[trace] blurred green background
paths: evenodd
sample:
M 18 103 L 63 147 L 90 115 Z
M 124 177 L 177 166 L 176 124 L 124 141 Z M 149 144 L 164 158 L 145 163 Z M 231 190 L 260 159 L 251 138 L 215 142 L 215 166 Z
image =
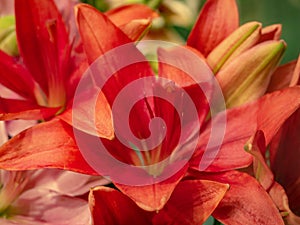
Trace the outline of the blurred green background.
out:
M 287 43 L 287 49 L 283 59 L 283 63 L 297 58 L 300 52 L 300 0 L 238 0 L 239 9 L 240 15 L 240 20 L 242 24 L 248 21 L 255 20 L 262 22 L 264 26 L 272 24 L 279 23 L 283 25 L 282 33 L 282 37 Z

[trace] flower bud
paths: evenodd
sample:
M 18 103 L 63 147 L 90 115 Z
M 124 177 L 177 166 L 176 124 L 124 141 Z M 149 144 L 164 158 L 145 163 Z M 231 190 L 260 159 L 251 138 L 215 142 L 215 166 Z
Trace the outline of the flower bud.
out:
M 213 49 L 211 53 L 207 57 L 207 61 L 209 65 L 212 69 L 215 74 L 225 65 L 231 61 L 237 56 L 257 43 L 260 38 L 262 25 L 257 22 L 250 22 L 245 24 L 237 29 L 217 46 Z
M 241 54 L 238 58 L 234 59 L 229 65 L 221 69 L 217 76 L 219 82 L 225 98 L 227 107 L 234 107 L 257 99 L 265 94 L 270 81 L 271 76 L 281 59 L 286 47 L 285 41 L 268 41 L 258 45 Z

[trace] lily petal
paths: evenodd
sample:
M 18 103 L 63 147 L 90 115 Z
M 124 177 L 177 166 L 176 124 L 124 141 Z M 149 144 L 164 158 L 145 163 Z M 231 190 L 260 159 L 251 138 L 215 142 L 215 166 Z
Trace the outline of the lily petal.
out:
M 62 17 L 53 1 L 51 0 L 41 2 L 37 0 L 31 0 L 27 1 L 21 0 L 17 0 L 15 3 L 16 27 L 17 37 L 20 54 L 23 58 L 24 62 L 34 78 L 38 83 L 46 95 L 51 95 L 49 88 L 63 88 L 63 82 L 67 73 L 67 64 L 70 48 L 68 34 L 64 23 Z M 58 94 L 52 91 L 51 94 Z M 59 82 L 54 84 L 50 82 Z
M 264 225 L 275 224 L 279 224 L 283 225 L 284 223 L 278 210 L 272 200 L 259 183 L 252 177 L 244 173 L 234 171 L 224 173 L 207 175 L 201 178 L 207 178 L 219 182 L 229 184 L 230 188 L 216 209 L 213 214 L 214 217 L 224 224 L 236 225 L 245 224 L 260 224 Z
M 252 103 L 226 111 L 226 128 L 223 141 L 222 140 L 221 146 L 212 146 L 208 147 L 207 145 L 213 134 L 212 131 L 212 122 L 208 123 L 200 136 L 197 149 L 190 162 L 192 168 L 199 170 L 201 164 L 210 165 L 204 171 L 217 172 L 240 168 L 250 165 L 252 161 L 252 157 L 243 150 L 244 145 L 251 136 L 256 131 L 256 121 L 258 109 L 257 104 L 259 103 Z M 220 113 L 213 118 L 215 125 L 224 122 L 224 117 L 223 113 Z M 241 124 L 245 123 L 247 120 L 247 125 L 241 127 Z
M 154 18 L 158 16 L 158 14 L 145 4 L 128 4 L 130 5 L 125 5 L 108 11 L 104 14 L 117 26 L 121 26 L 126 24 L 134 20 L 146 19 L 150 19 Z
M 254 173 L 256 178 L 260 183 L 266 191 L 268 191 L 273 201 L 276 205 L 280 211 L 284 219 L 290 224 L 297 224 L 296 221 L 300 221 L 300 217 L 298 217 L 290 210 L 288 197 L 283 187 L 274 180 L 274 176 L 271 170 L 268 166 L 262 154 L 266 148 L 264 137 L 262 132 L 258 131 L 251 139 L 245 147 L 246 151 L 247 151 L 254 156 L 253 165 Z M 289 159 L 285 156 L 287 154 L 273 156 L 273 152 L 271 149 L 271 158 L 273 162 L 275 156 L 276 157 L 280 157 L 280 160 L 276 159 L 277 162 L 280 161 L 280 166 L 275 169 L 276 180 L 282 178 L 289 183 L 283 183 L 286 187 L 290 194 L 291 203 L 294 207 L 296 213 L 300 208 L 298 203 L 300 190 L 298 184 L 298 193 L 297 190 L 297 180 L 300 176 L 298 175 L 296 171 L 299 171 L 298 165 L 293 167 L 293 160 Z M 289 173 L 285 173 L 284 169 L 296 172 L 292 178 Z M 297 155 L 293 154 L 292 159 L 297 158 Z M 297 149 L 294 145 L 292 149 Z M 287 162 L 283 165 L 282 162 Z M 286 143 L 289 143 L 288 139 Z M 290 149 L 292 148 L 284 148 L 286 149 Z M 287 152 L 292 152 L 290 151 L 284 151 Z
M 38 221 L 47 221 L 49 225 L 62 224 L 89 224 L 90 220 L 90 217 L 88 209 L 88 205 L 86 201 L 82 199 L 62 195 L 53 191 L 45 189 L 31 189 L 20 196 L 13 206 L 18 210 L 20 210 L 20 216 L 13 217 L 12 219 L 19 222 L 23 224 L 22 219 L 23 216 L 27 217 L 31 217 L 31 219 L 36 220 L 38 225 Z M 32 221 L 33 224 L 36 224 L 35 221 Z
M 93 175 L 98 175 L 86 162 L 83 158 L 72 136 L 73 128 L 59 119 L 55 119 L 50 121 L 39 124 L 20 133 L 1 146 L 0 151 L 0 168 L 8 170 L 28 170 L 42 168 L 53 168 L 68 169 L 77 172 L 85 173 Z M 10 150 L 14 148 L 14 152 Z
M 299 85 L 300 83 L 300 55 L 299 55 L 296 66 L 295 67 L 291 81 L 289 86 Z
M 151 20 L 147 19 L 141 19 L 139 20 L 133 20 L 127 24 L 122 25 L 120 28 L 132 41 L 137 41 L 143 38 L 144 35 L 149 31 L 151 24 Z
M 269 84 L 267 92 L 271 92 L 285 88 L 289 86 L 294 86 L 297 82 L 299 78 L 300 73 L 299 71 L 297 74 L 297 67 L 300 72 L 300 56 L 298 60 L 294 60 L 286 64 L 279 66 L 274 72 L 271 78 L 270 84 Z
M 180 180 L 184 175 L 187 169 L 188 165 L 187 165 L 181 169 L 175 174 L 171 177 L 163 181 L 149 185 L 141 186 L 130 186 L 116 183 L 115 185 L 126 195 L 130 197 L 138 206 L 145 210 L 150 211 L 156 211 L 162 209 L 169 199 L 173 191 Z
M 111 107 L 120 90 L 131 82 L 142 77 L 153 75 L 150 65 L 146 61 L 145 57 L 138 50 L 130 38 L 125 35 L 122 31 L 111 22 L 107 16 L 101 13 L 91 6 L 80 3 L 77 7 L 77 22 L 89 63 L 93 63 L 96 59 L 100 60 L 90 66 L 90 75 L 95 82 L 91 82 L 88 76 L 85 76 L 87 84 L 81 86 L 88 90 L 84 90 L 77 104 L 73 105 L 73 116 L 74 114 L 74 106 L 76 110 L 75 116 L 83 114 L 82 109 L 86 114 L 87 120 L 78 121 L 86 124 L 82 124 L 75 125 L 78 129 L 83 130 L 88 133 L 95 135 L 89 128 L 96 126 L 101 136 L 111 138 L 113 137 L 112 132 L 112 116 Z M 91 102 L 95 100 L 97 109 L 100 109 L 98 115 L 94 115 L 93 110 L 94 106 Z M 93 70 L 99 71 L 104 76 L 94 76 Z M 106 84 L 100 88 L 96 86 L 102 82 Z M 129 66 L 119 69 L 118 66 L 124 64 Z M 91 118 L 95 118 L 95 124 L 91 124 Z M 79 105 L 88 105 L 87 109 Z M 102 27 L 106 27 L 104 33 Z M 127 62 L 132 62 L 130 66 Z M 111 74 L 111 78 L 106 76 Z M 104 57 L 99 57 L 105 55 Z
M 274 92 L 272 94 L 266 95 L 260 103 L 259 108 L 260 109 L 257 120 L 257 129 L 264 131 L 266 141 L 266 145 L 268 145 L 277 132 L 286 120 L 299 108 L 300 104 L 300 89 L 299 85 L 294 87 L 287 88 L 280 91 Z
M 211 133 L 211 124 L 207 125 L 201 134 L 198 145 L 198 149 L 190 161 L 192 168 L 199 170 L 199 166 L 200 162 L 204 163 L 207 161 L 212 163 L 206 170 L 215 172 L 244 167 L 249 165 L 252 160 L 249 154 L 244 151 L 244 146 L 251 136 L 259 129 L 264 132 L 266 139 L 266 144 L 269 144 L 271 140 L 279 129 L 289 116 L 295 112 L 299 106 L 300 102 L 300 87 L 292 87 L 286 89 L 274 92 L 267 95 L 256 101 L 227 111 L 227 119 L 225 136 L 221 146 L 213 146 L 209 149 L 206 149 Z M 215 117 L 215 121 L 221 120 L 223 115 L 221 114 Z M 247 121 L 246 125 L 241 127 L 240 124 L 246 123 L 244 122 Z M 204 157 L 205 151 L 210 152 Z M 275 111 L 268 109 L 276 107 Z
M 221 1 L 223 0 L 208 0 L 203 7 L 197 20 L 188 38 L 187 43 L 188 45 L 197 49 L 205 56 L 206 56 L 223 40 L 236 29 L 238 28 L 239 22 L 239 18 L 237 5 L 235 0 Z
M 156 224 L 162 224 L 162 220 L 164 224 L 203 224 L 212 213 L 227 192 L 229 188 L 229 184 L 220 183 L 212 181 L 204 180 L 186 180 L 179 183 L 175 189 L 171 197 L 163 209 L 158 213 L 154 216 L 153 223 Z
M 89 63 L 91 63 L 96 60 L 96 59 L 110 50 L 124 44 L 130 43 L 131 39 L 125 35 L 122 31 L 113 24 L 107 16 L 91 6 L 86 4 L 78 4 L 75 8 L 76 12 L 76 16 L 79 30 L 87 56 Z M 105 26 L 105 32 L 102 31 Z
M 127 5 L 123 6 L 110 10 L 109 11 L 105 13 L 113 23 L 117 26 L 133 41 L 139 40 L 147 31 L 151 24 L 151 20 L 154 18 L 159 17 L 157 13 L 147 6 L 143 4 L 130 4 L 132 5 Z
M 284 189 L 281 185 L 276 182 L 275 182 L 269 192 L 269 194 L 272 198 L 274 202 L 277 206 L 281 213 L 284 220 L 286 224 L 291 225 L 296 224 L 300 224 L 300 216 L 298 216 L 292 212 L 289 206 L 289 200 L 287 195 Z M 300 201 L 298 200 L 297 200 L 298 202 Z
M 280 40 L 282 29 L 282 25 L 280 24 L 274 24 L 263 28 L 262 31 L 262 33 L 259 42 L 261 42 L 271 40 Z
M 150 214 L 140 208 L 129 198 L 125 195 L 118 191 L 107 187 L 102 187 L 100 186 L 95 188 L 91 189 L 89 196 L 90 211 L 91 211 L 93 219 L 93 224 L 101 225 L 110 224 L 122 224 L 127 225 L 135 223 L 138 224 L 151 224 L 147 218 L 147 214 Z
M 299 161 L 297 160 L 300 156 L 299 146 L 300 146 L 299 134 L 300 120 L 300 111 L 298 108 L 297 111 L 292 114 L 281 128 L 271 143 L 270 154 L 271 167 L 276 177 L 276 179 L 285 189 L 289 198 L 290 206 L 293 211 L 299 215 L 300 211 L 300 206 L 299 202 L 300 196 L 300 170 Z
M 106 185 L 112 182 L 100 176 L 93 176 L 64 170 L 58 169 L 42 169 L 40 170 L 36 170 L 34 174 L 31 175 L 30 181 L 24 189 L 45 189 L 49 190 L 54 191 L 63 195 L 73 196 L 73 197 L 77 196 L 81 196 L 89 192 L 91 187 L 94 187 L 100 185 Z
M 107 101 L 102 91 L 100 92 L 95 106 L 95 110 L 96 114 L 92 111 L 91 113 L 93 103 L 91 100 L 91 96 L 94 96 L 95 93 L 87 92 L 80 95 L 80 100 L 76 101 L 76 106 L 69 106 L 62 114 L 57 116 L 66 122 L 70 125 L 75 127 L 80 130 L 97 136 L 109 139 L 113 139 L 114 135 L 114 129 L 112 121 L 112 114 L 110 106 Z M 91 119 L 91 115 L 95 117 L 95 120 Z M 96 127 L 96 132 L 90 132 L 95 130 Z
M 9 89 L 15 92 L 21 96 L 33 100 L 35 100 L 35 96 L 33 95 L 33 91 L 35 87 L 34 81 L 32 77 L 28 71 L 21 65 L 16 63 L 15 59 L 12 57 L 1 51 L 0 52 L 0 69 L 1 73 L 0 79 L 0 83 Z
M 35 120 L 11 120 L 6 122 L 6 129 L 9 136 L 12 137 L 16 135 L 22 131 L 31 127 L 37 124 L 37 121 Z

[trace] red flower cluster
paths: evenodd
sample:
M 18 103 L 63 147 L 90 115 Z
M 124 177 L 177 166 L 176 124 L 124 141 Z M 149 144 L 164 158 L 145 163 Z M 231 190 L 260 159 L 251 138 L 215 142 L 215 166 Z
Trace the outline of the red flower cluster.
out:
M 300 153 L 300 145 L 298 137 L 300 125 L 299 109 L 300 101 L 300 59 L 278 67 L 286 46 L 285 42 L 280 40 L 281 26 L 275 25 L 263 28 L 259 22 L 250 22 L 240 26 L 236 0 L 207 0 L 184 46 L 174 45 L 160 46 L 156 49 L 150 49 L 158 60 L 151 60 L 147 52 L 154 42 L 142 41 L 157 13 L 143 4 L 128 5 L 103 13 L 89 5 L 78 3 L 75 7 L 76 30 L 71 32 L 71 27 L 67 23 L 53 0 L 15 0 L 16 33 L 19 55 L 13 57 L 0 50 L 0 84 L 16 94 L 14 98 L 0 97 L 0 119 L 4 121 L 19 119 L 38 120 L 37 124 L 14 136 L 0 147 L 0 169 L 10 171 L 36 170 L 42 168 L 54 168 L 92 175 L 104 176 L 111 180 L 113 188 L 102 185 L 91 188 L 88 199 L 93 224 L 203 224 L 211 215 L 224 224 L 300 224 L 300 180 L 298 157 Z M 9 220 L 19 222 L 16 211 L 10 210 Z M 9 209 L 11 201 L 0 208 L 0 218 Z M 4 195 L 0 190 L 0 203 Z M 122 93 L 129 86 L 129 91 Z

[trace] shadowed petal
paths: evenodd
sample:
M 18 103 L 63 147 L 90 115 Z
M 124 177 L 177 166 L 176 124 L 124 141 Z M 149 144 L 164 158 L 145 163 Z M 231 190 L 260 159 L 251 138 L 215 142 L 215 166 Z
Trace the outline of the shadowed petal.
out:
M 187 180 L 179 183 L 176 187 L 172 195 L 164 208 L 156 212 L 148 212 L 141 209 L 129 198 L 118 191 L 107 187 L 98 187 L 91 190 L 90 195 L 90 206 L 95 224 L 121 224 L 128 225 L 133 223 L 144 224 L 152 224 L 156 225 L 163 224 L 202 224 L 217 206 L 228 189 L 229 185 L 216 182 L 203 180 Z
M 262 33 L 259 42 L 261 42 L 271 40 L 280 40 L 280 38 L 282 30 L 282 25 L 280 24 L 274 24 L 263 28 L 262 31 Z
M 93 188 L 90 192 L 89 197 L 89 202 L 94 224 L 100 225 L 113 224 L 120 224 L 129 225 L 134 223 L 139 224 L 151 224 L 150 220 L 147 219 L 147 215 L 151 215 L 147 212 L 138 207 L 132 200 L 125 195 L 118 191 L 114 189 L 109 188 L 100 186 L 100 187 Z
M 296 109 L 298 110 L 292 114 L 281 128 L 271 143 L 270 154 L 271 167 L 277 181 L 284 187 L 289 198 L 290 208 L 298 215 L 300 215 L 300 166 L 299 162 L 300 152 L 300 141 L 299 137 L 300 117 L 300 109 Z
M 271 79 L 267 92 L 271 92 L 285 88 L 289 86 L 293 86 L 297 83 L 300 73 L 300 71 L 297 75 L 297 67 L 299 68 L 298 70 L 300 70 L 300 58 L 299 56 L 298 60 L 299 61 L 295 60 L 280 66 L 276 69 L 272 75 Z

